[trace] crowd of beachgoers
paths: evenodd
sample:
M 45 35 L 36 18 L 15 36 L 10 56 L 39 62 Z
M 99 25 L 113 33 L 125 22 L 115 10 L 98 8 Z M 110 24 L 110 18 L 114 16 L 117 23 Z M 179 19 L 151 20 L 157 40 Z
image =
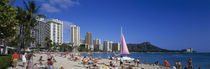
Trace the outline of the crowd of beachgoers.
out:
M 159 62 L 157 61 L 153 64 L 145 64 L 141 63 L 139 58 L 132 61 L 126 61 L 122 59 L 121 60 L 122 56 L 118 57 L 115 57 L 111 59 L 95 58 L 92 57 L 90 53 L 89 56 L 81 56 L 80 53 L 61 52 L 36 52 L 38 53 L 30 54 L 25 54 L 27 53 L 20 54 L 14 53 L 12 58 L 13 60 L 12 66 L 13 65 L 12 69 L 183 69 L 181 68 L 188 69 L 193 69 L 192 66 L 192 61 L 191 57 L 188 61 L 188 65 L 186 67 L 182 67 L 180 61 L 175 62 L 174 66 L 171 66 L 169 62 L 165 59 L 164 62 L 165 65 L 163 66 L 159 65 Z

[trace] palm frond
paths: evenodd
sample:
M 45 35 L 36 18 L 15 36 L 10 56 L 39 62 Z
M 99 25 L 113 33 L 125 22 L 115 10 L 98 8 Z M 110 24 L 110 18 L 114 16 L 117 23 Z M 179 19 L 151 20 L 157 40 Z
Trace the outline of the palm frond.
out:
M 31 9 L 29 7 L 25 0 L 23 2 L 25 6 L 26 9 L 29 10 Z
M 42 18 L 46 18 L 48 16 L 40 14 L 39 14 L 34 16 L 37 16 L 35 17 Z
M 36 6 L 35 1 L 34 0 L 30 0 L 32 1 L 29 1 L 29 5 L 31 13 L 37 13 L 35 12 Z
M 37 13 L 41 7 L 42 6 L 39 6 L 33 11 Z

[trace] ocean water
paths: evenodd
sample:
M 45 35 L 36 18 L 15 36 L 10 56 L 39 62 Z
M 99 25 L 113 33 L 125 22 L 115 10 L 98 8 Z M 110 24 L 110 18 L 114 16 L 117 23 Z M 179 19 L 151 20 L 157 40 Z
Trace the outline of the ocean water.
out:
M 186 65 L 187 66 L 188 59 L 191 58 L 192 58 L 193 64 L 193 69 L 198 69 L 198 67 L 201 67 L 201 69 L 210 69 L 210 53 L 130 53 L 132 54 L 124 55 L 122 56 L 128 56 L 134 58 L 140 58 L 140 61 L 141 63 L 154 64 L 155 61 L 158 61 L 160 65 L 164 65 L 164 59 L 167 59 L 169 62 L 172 67 L 178 59 L 179 61 L 180 59 L 182 66 L 183 69 Z M 92 56 L 96 58 L 99 57 L 103 58 L 107 58 L 115 55 L 112 53 L 93 53 Z M 82 54 L 80 55 L 87 56 L 87 54 L 86 54 Z

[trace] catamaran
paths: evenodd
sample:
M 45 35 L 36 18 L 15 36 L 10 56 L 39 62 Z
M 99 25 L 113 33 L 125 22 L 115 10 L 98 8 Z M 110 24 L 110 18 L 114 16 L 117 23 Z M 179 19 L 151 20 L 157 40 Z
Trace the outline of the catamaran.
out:
M 121 30 L 121 53 L 120 54 L 116 54 L 114 53 L 115 56 L 118 56 L 124 54 L 130 54 L 125 40 L 124 36 L 122 32 L 122 27 Z M 124 57 L 118 57 L 118 60 L 123 59 L 124 60 L 133 61 L 135 59 L 127 56 L 122 56 Z M 113 56 L 112 58 L 114 58 Z

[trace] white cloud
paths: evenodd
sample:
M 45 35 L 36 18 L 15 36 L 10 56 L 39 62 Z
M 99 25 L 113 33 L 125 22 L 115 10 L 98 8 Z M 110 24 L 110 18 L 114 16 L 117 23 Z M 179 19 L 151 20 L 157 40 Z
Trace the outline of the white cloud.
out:
M 43 3 L 42 6 L 42 10 L 48 12 L 54 13 L 55 12 L 59 12 L 63 9 L 68 9 L 66 8 L 72 7 L 77 5 L 81 5 L 80 4 L 78 0 L 36 0 L 34 1 L 38 1 L 42 3 Z
M 42 10 L 48 12 L 60 12 L 60 10 L 55 7 L 54 7 L 47 3 L 43 3 L 41 9 Z
M 63 30 L 64 32 L 68 32 L 70 29 L 70 25 L 73 25 L 73 23 L 69 21 L 63 21 Z
M 71 0 L 50 0 L 50 2 L 49 0 L 50 4 L 55 5 L 57 5 L 61 8 L 66 8 L 70 7 L 81 4 L 77 1 L 79 0 L 75 1 Z
M 43 2 L 46 0 L 35 0 L 33 1 Z

